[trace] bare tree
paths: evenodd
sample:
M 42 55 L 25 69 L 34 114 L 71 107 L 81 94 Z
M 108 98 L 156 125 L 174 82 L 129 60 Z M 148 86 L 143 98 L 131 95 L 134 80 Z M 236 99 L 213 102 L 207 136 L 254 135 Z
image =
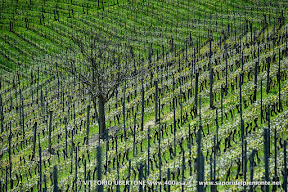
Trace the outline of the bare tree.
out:
M 99 33 L 97 33 L 91 29 L 83 35 L 76 34 L 71 36 L 72 41 L 78 48 L 68 54 L 66 50 L 66 57 L 63 58 L 63 61 L 59 67 L 70 75 L 75 76 L 85 87 L 90 95 L 94 105 L 96 115 L 99 125 L 99 133 L 101 138 L 103 138 L 106 129 L 105 120 L 105 104 L 114 94 L 119 86 L 128 79 L 133 78 L 136 74 L 133 67 L 129 65 L 133 56 L 134 58 L 133 49 L 130 48 L 128 52 L 125 47 L 118 44 L 113 44 L 110 40 Z M 99 117 L 97 113 L 97 103 L 98 107 Z

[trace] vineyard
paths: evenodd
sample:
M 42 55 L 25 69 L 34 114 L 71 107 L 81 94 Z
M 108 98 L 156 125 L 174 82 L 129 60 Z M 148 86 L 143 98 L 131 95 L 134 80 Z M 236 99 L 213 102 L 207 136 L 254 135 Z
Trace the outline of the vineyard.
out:
M 288 32 L 287 15 L 288 1 L 257 1 L 159 0 L 104 0 L 92 1 L 72 0 L 68 1 L 36 0 L 1 0 L 0 8 L 0 191 L 117 191 L 160 191 L 250 191 L 287 191 L 288 87 Z M 216 185 L 217 182 L 266 182 L 276 185 Z M 134 183 L 118 185 L 114 182 L 122 180 Z M 99 184 L 91 180 L 105 182 Z M 143 186 L 136 182 L 146 182 Z

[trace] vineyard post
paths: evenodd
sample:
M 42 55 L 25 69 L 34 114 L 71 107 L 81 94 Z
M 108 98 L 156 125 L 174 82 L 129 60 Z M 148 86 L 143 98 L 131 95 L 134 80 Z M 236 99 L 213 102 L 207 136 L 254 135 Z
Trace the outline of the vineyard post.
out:
M 87 182 L 86 171 L 87 167 L 86 166 L 86 158 L 84 161 L 84 192 L 86 192 L 86 180 Z
M 270 104 L 268 106 L 268 133 L 267 131 L 268 137 L 267 136 L 268 142 L 268 151 L 270 156 L 270 150 L 271 152 L 270 147 L 271 140 L 270 137 L 271 128 L 270 117 L 271 119 L 270 115 L 271 115 Z
M 136 145 L 135 147 L 136 137 L 136 117 L 137 113 L 135 111 L 134 118 L 134 123 L 133 138 L 133 157 L 135 157 L 135 151 Z
M 270 90 L 270 58 L 269 56 L 266 60 L 267 64 L 267 82 L 266 93 L 268 94 Z
M 11 129 L 11 120 L 10 123 L 10 129 L 8 137 L 8 141 L 9 149 L 8 147 L 9 159 L 9 168 L 10 184 L 10 189 L 13 189 L 13 185 L 12 174 L 12 166 L 11 151 L 11 142 L 12 138 Z
M 190 174 L 191 177 L 192 175 L 192 167 L 191 162 L 192 164 L 192 160 L 191 157 L 192 159 L 191 154 L 192 156 L 191 152 L 192 154 L 191 147 L 191 131 L 190 124 L 188 125 L 189 127 L 189 133 L 188 142 L 189 156 L 189 166 L 190 170 L 189 168 Z
M 223 125 L 223 99 L 224 93 L 222 83 L 221 86 L 221 102 L 220 100 L 221 104 L 221 125 Z
M 263 121 L 263 84 L 261 79 L 260 89 L 261 93 L 260 103 L 261 107 L 260 105 L 261 109 L 261 115 L 260 113 L 261 117 L 261 125 Z
M 11 99 L 10 107 L 10 111 L 8 112 L 11 112 L 13 108 L 13 100 L 11 95 L 11 91 L 10 94 L 10 101 Z
M 196 49 L 194 46 L 193 53 L 193 57 L 192 62 L 193 72 L 195 75 L 196 71 L 196 56 L 195 58 L 196 53 Z M 191 80 L 192 80 L 192 79 L 191 78 Z M 191 83 L 192 85 L 192 82 Z
M 156 79 L 155 84 L 155 124 L 159 123 L 158 122 L 158 82 Z
M 42 191 L 42 158 L 41 153 L 42 153 L 41 149 L 40 134 L 39 132 L 38 137 L 39 151 L 39 191 Z
M 259 44 L 258 47 L 258 61 L 255 62 L 255 66 L 254 71 L 255 69 L 254 76 L 254 94 L 253 101 L 256 102 L 257 90 L 257 77 L 258 71 L 259 57 Z
M 90 173 L 90 169 L 88 172 L 88 182 L 89 180 L 88 187 L 88 192 L 91 192 L 91 181 L 90 183 L 91 178 Z
M 188 44 L 186 40 L 185 43 L 185 58 L 187 62 L 188 60 L 188 52 L 187 54 L 188 50 Z
M 174 98 L 175 85 L 175 78 L 173 73 L 172 77 L 173 75 L 172 80 L 172 88 L 173 96 Z
M 274 163 L 275 161 L 274 168 L 274 174 L 273 181 L 275 181 L 275 182 L 279 181 L 279 178 L 277 172 L 277 130 L 275 125 L 274 130 Z M 276 191 L 277 189 L 277 185 L 273 185 L 273 191 Z
M 128 174 L 127 180 L 128 179 L 130 182 L 131 170 L 131 160 L 129 160 Z M 128 185 L 128 192 L 130 191 L 130 185 Z
M 194 104 L 195 102 L 196 116 L 197 114 L 197 109 L 198 95 L 198 85 L 199 77 L 199 73 L 197 70 L 196 74 L 195 85 L 195 95 Z
M 240 77 L 239 84 L 241 81 L 242 86 L 244 83 L 244 76 L 245 78 L 244 69 L 244 55 L 242 51 L 241 56 L 241 68 Z
M 250 182 L 253 182 L 254 166 L 254 151 L 253 149 L 250 157 Z M 253 192 L 253 185 L 250 185 L 249 192 Z
M 60 90 L 60 86 L 59 75 L 59 71 L 57 71 L 57 99 L 59 99 L 59 95 L 61 94 L 59 94 Z M 31 77 L 32 75 L 32 70 L 31 72 Z M 57 64 L 56 63 L 56 65 L 57 65 Z
M 158 123 L 158 113 L 157 115 L 158 111 L 158 80 L 156 80 L 155 83 L 155 123 Z
M 150 124 L 148 127 L 148 158 L 147 162 L 148 166 L 148 174 L 146 175 L 149 175 L 150 167 Z
M 160 97 L 158 100 L 158 119 L 159 125 L 161 123 L 161 119 L 160 114 L 161 110 L 161 106 Z
M 264 128 L 264 156 L 265 172 L 265 181 L 269 182 L 269 142 L 268 144 L 269 140 L 268 138 L 269 136 L 268 130 L 269 131 L 267 128 Z M 269 185 L 266 185 L 265 187 L 265 191 L 268 192 L 269 192 Z
M 71 146 L 70 152 L 71 160 L 71 166 L 70 173 L 74 172 L 73 171 L 73 158 L 74 144 L 73 138 L 74 136 L 74 127 L 72 130 Z
M 25 139 L 25 135 L 24 124 L 24 105 L 22 93 L 20 88 L 20 99 L 21 103 L 20 114 L 20 120 L 22 129 L 23 137 L 23 141 Z
M 181 55 L 179 55 L 178 60 L 178 72 L 180 72 L 181 68 Z M 180 52 L 181 51 L 177 52 L 180 53 Z M 181 83 L 180 82 L 180 84 L 181 84 Z
M 210 99 L 210 108 L 212 109 L 214 108 L 213 99 L 213 69 L 211 60 L 212 54 L 211 42 L 212 40 L 210 36 L 209 41 L 209 48 L 210 46 L 209 51 L 209 75 L 210 89 L 209 93 L 210 97 L 209 95 Z
M 250 25 L 251 39 L 251 43 L 253 40 L 253 25 L 251 21 Z
M 126 123 L 125 119 L 126 121 L 125 112 L 125 107 L 126 93 L 126 82 L 124 82 L 124 91 L 123 95 L 124 93 L 123 98 L 123 109 L 122 107 L 123 111 L 122 109 L 123 119 L 124 133 L 124 138 L 126 141 Z
M 283 184 L 283 188 L 285 192 L 287 192 L 287 175 L 288 177 L 287 172 L 287 151 L 286 153 L 287 142 L 288 141 L 284 140 L 284 158 L 283 156 L 284 160 L 284 167 L 283 180 L 284 178 Z
M 150 75 L 150 87 L 152 87 L 153 83 L 153 74 L 151 70 Z
M 119 181 L 119 176 L 120 178 L 119 173 L 119 164 L 118 153 L 118 149 L 117 134 L 115 139 L 116 143 L 116 148 L 115 146 L 116 150 L 116 152 L 115 156 L 116 154 L 116 159 L 117 173 L 117 180 Z M 120 192 L 120 187 L 119 183 L 116 185 L 116 192 Z M 98 168 L 101 172 L 101 166 L 100 166 Z M 98 180 L 101 180 L 101 178 L 99 179 L 98 177 Z M 98 160 L 101 161 L 101 160 L 102 159 Z M 99 190 L 98 192 L 100 192 Z M 99 171 L 98 172 L 99 174 Z
M 140 182 L 143 181 L 143 166 L 141 161 L 139 171 L 139 180 Z M 143 192 L 143 185 L 139 184 L 139 192 Z M 160 192 L 161 190 L 161 184 L 160 186 Z
M 165 59 L 164 45 L 162 43 L 162 54 L 163 64 Z
M 179 104 L 180 102 L 180 117 L 181 127 L 183 124 L 183 116 L 182 118 L 183 114 L 183 106 L 182 102 L 183 98 L 182 100 L 183 97 L 182 96 L 183 94 L 181 86 L 180 88 L 180 96 L 179 100 L 180 98 Z
M 65 92 L 63 84 L 63 82 L 61 82 L 62 90 L 62 95 L 61 93 L 62 99 L 61 101 L 62 105 L 62 112 L 66 111 L 65 110 L 65 101 L 64 103 L 65 97 Z M 42 105 L 44 105 L 42 102 L 43 98 L 42 97 L 43 97 L 42 90 L 41 88 L 41 105 L 43 107 Z M 80 83 L 79 85 L 79 91 L 80 89 Z
M 199 98 L 199 128 L 197 132 L 197 191 L 200 192 L 204 192 L 204 186 L 198 183 L 204 181 L 204 161 L 205 161 L 204 157 L 202 153 L 201 144 L 202 137 L 201 132 L 204 130 L 202 130 L 201 113 L 201 95 Z
M 7 192 L 8 190 L 8 165 L 6 165 L 6 169 L 5 182 L 5 186 L 6 190 L 5 191 Z
M 173 122 L 174 127 L 173 125 L 174 129 L 173 133 L 174 135 L 174 157 L 176 157 L 176 126 L 175 111 L 175 99 L 173 96 L 173 120 L 174 124 Z
M 167 189 L 168 187 L 167 192 L 170 192 L 170 181 L 169 183 L 170 179 L 170 168 L 168 168 L 167 173 L 167 182 L 168 184 Z
M 86 124 L 87 122 L 86 133 L 86 145 L 90 144 L 89 143 L 89 128 L 90 120 L 89 122 L 90 110 L 90 105 L 88 105 L 87 108 L 87 120 Z M 100 136 L 100 131 L 99 134 Z
M 5 132 L 4 131 L 3 127 L 4 127 L 3 123 L 4 125 L 4 116 L 3 109 L 4 107 L 2 99 L 2 94 L 0 94 L 0 112 L 1 118 L 0 116 L 1 120 L 1 133 Z M 11 97 L 11 101 L 12 103 L 12 99 Z
M 44 174 L 44 179 L 43 177 L 44 183 L 44 187 L 43 192 L 47 192 L 47 183 L 46 174 Z
M 216 146 L 215 145 L 216 149 L 215 152 L 216 154 L 216 150 L 218 149 L 219 142 L 218 144 L 219 136 L 219 130 L 218 115 L 218 106 L 216 109 L 216 116 L 215 120 L 216 124 L 216 144 L 215 142 Z
M 280 56 L 280 48 L 279 51 L 279 56 L 278 71 L 277 75 L 278 85 L 278 94 L 279 94 L 278 98 L 279 108 L 279 113 L 282 109 L 281 98 L 281 71 Z
M 213 177 L 214 175 L 213 181 L 216 182 L 216 156 L 218 144 L 218 142 L 217 140 L 214 135 L 214 164 Z M 213 186 L 213 192 L 216 192 L 217 190 L 217 185 Z
M 285 50 L 286 48 L 286 52 L 287 54 L 288 45 L 288 41 L 286 37 L 286 43 L 285 46 L 286 44 Z M 285 36 L 288 37 L 288 32 L 287 31 L 288 27 L 286 27 L 285 30 Z
M 68 127 L 67 117 L 64 118 L 65 128 L 65 147 L 66 157 L 68 157 L 68 143 L 67 145 L 68 134 L 67 125 Z
M 244 170 L 243 168 L 244 172 L 243 170 L 244 178 L 244 182 L 246 182 L 247 178 L 247 142 L 245 139 L 244 148 Z M 246 184 L 244 187 L 244 191 L 246 191 Z
M 144 93 L 145 93 L 144 89 L 143 80 L 144 79 L 142 76 L 141 81 L 141 131 L 143 131 L 144 127 Z
M 54 190 L 52 191 L 57 192 L 59 191 L 58 184 L 57 168 L 57 165 L 55 165 L 53 171 L 53 177 L 54 183 L 53 181 L 54 185 L 54 189 L 53 187 Z
M 52 113 L 54 112 L 50 111 L 49 110 L 50 117 L 48 131 L 48 150 L 52 155 L 54 152 L 52 149 L 51 135 L 52 129 Z
M 199 130 L 197 132 L 197 191 L 200 192 L 204 192 L 204 186 L 199 184 L 200 182 L 204 181 L 204 159 L 201 148 L 201 128 L 199 128 Z
M 78 153 L 78 146 L 76 146 L 75 149 L 75 177 L 74 181 L 75 191 L 77 192 L 77 180 L 78 176 L 77 173 L 78 161 L 77 163 L 78 156 L 77 151 Z
M 108 135 L 109 137 L 108 129 L 106 129 L 106 168 L 105 173 L 107 176 L 108 168 L 108 156 L 109 146 Z
M 225 94 L 227 97 L 228 91 L 228 68 L 227 53 L 227 43 L 224 43 L 225 55 L 226 66 L 225 69 Z M 225 39 L 226 41 L 226 38 Z
M 177 44 L 175 42 L 174 55 L 175 57 L 179 56 L 177 54 Z
M 145 165 L 144 163 L 145 171 L 144 177 L 145 183 L 144 181 L 145 185 L 144 192 L 147 192 L 147 165 L 144 160 Z
M 37 122 L 35 122 L 33 127 L 34 129 L 33 128 L 34 133 L 33 138 L 33 151 L 32 158 L 33 160 L 35 156 L 36 142 L 36 134 L 37 126 Z
M 152 44 L 150 44 L 148 52 L 148 53 L 149 67 L 151 65 L 152 61 L 152 53 L 151 55 L 152 49 Z
M 36 79 L 37 83 L 36 89 L 37 95 L 37 100 L 36 98 L 38 108 L 39 106 L 39 65 L 37 68 L 37 81 Z
M 161 178 L 161 133 L 160 135 L 161 130 L 161 126 L 159 123 L 159 129 L 158 138 L 159 136 L 158 142 L 159 151 L 158 149 L 159 166 L 159 179 L 160 183 L 162 179 Z M 162 186 L 160 184 L 160 192 L 162 191 L 162 187 L 161 189 Z
M 213 169 L 212 156 L 213 155 L 211 152 L 210 159 L 210 181 L 213 182 Z M 214 189 L 213 185 L 210 185 L 210 188 L 211 192 L 213 192 L 213 187 Z
M 240 120 L 241 126 L 240 124 L 241 132 L 241 141 L 242 157 L 241 155 L 242 159 L 242 173 L 244 170 L 244 165 L 243 167 L 244 160 L 244 156 L 243 158 L 244 152 L 244 136 L 245 138 L 244 131 L 244 122 L 243 118 L 242 101 L 242 88 L 243 78 L 244 80 L 243 75 L 243 69 L 241 72 L 239 83 L 239 89 L 240 101 L 239 105 L 240 109 Z
M 182 192 L 184 192 L 184 180 L 185 176 L 184 178 L 185 168 L 185 152 L 183 148 L 183 150 L 182 153 L 183 151 L 182 156 Z

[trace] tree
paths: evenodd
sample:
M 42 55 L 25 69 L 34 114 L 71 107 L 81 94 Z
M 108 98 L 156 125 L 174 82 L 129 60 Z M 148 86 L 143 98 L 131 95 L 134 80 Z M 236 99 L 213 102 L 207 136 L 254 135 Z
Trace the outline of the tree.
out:
M 104 138 L 106 129 L 105 120 L 105 104 L 114 94 L 120 85 L 129 78 L 133 78 L 137 74 L 130 65 L 130 59 L 134 57 L 133 48 L 130 47 L 128 52 L 125 47 L 129 47 L 113 44 L 107 38 L 92 29 L 84 32 L 84 36 L 77 33 L 71 36 L 72 42 L 77 46 L 76 50 L 72 48 L 66 51 L 66 57 L 62 58 L 61 65 L 56 64 L 57 71 L 59 68 L 78 79 L 80 83 L 84 84 L 94 105 L 96 115 L 96 120 L 98 120 L 100 137 Z M 97 111 L 97 100 L 98 102 L 98 114 Z

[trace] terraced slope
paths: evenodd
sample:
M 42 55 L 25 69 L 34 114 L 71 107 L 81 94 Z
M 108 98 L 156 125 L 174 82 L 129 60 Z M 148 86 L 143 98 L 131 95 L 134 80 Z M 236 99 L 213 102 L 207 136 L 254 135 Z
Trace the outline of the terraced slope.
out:
M 73 80 L 61 76 L 59 81 L 53 77 L 47 82 L 46 89 L 41 90 L 43 97 L 43 104 L 35 102 L 38 98 L 35 93 L 33 100 L 31 94 L 33 87 L 21 87 L 21 93 L 12 91 L 12 95 L 20 94 L 23 98 L 23 104 L 25 120 L 25 139 L 21 138 L 22 132 L 19 122 L 17 109 L 23 107 L 18 98 L 14 103 L 10 112 L 11 102 L 10 95 L 2 95 L 4 102 L 5 122 L 11 122 L 12 142 L 11 147 L 13 155 L 12 161 L 13 167 L 12 176 L 16 181 L 22 177 L 22 187 L 26 189 L 37 186 L 39 162 L 39 156 L 30 162 L 33 133 L 30 129 L 36 121 L 38 124 L 37 129 L 41 136 L 41 140 L 43 173 L 47 174 L 47 187 L 51 184 L 48 176 L 52 169 L 52 164 L 58 164 L 59 187 L 63 189 L 70 189 L 74 174 L 69 174 L 71 164 L 69 155 L 65 157 L 66 151 L 65 147 L 64 118 L 68 118 L 69 122 L 67 126 L 68 144 L 68 151 L 71 146 L 71 130 L 75 131 L 73 142 L 78 146 L 78 179 L 83 178 L 83 160 L 86 159 L 87 172 L 91 169 L 91 178 L 95 167 L 95 147 L 97 143 L 97 137 L 92 136 L 88 147 L 82 143 L 85 136 L 86 105 L 82 105 L 86 98 L 82 88 L 77 86 L 77 92 L 65 91 L 75 86 Z M 202 121 L 204 133 L 203 142 L 203 154 L 210 153 L 213 146 L 213 139 L 215 131 L 215 110 L 210 110 L 208 104 L 209 94 L 207 88 L 207 71 L 208 59 L 204 57 L 209 49 L 203 47 L 200 52 L 199 60 L 192 64 L 191 51 L 187 51 L 188 59 L 184 59 L 186 54 L 180 54 L 163 61 L 155 61 L 155 65 L 161 66 L 157 77 L 159 81 L 161 108 L 161 122 L 163 133 L 161 138 L 162 168 L 164 174 L 169 166 L 172 173 L 176 174 L 179 168 L 182 156 L 178 154 L 182 148 L 186 151 L 185 155 L 186 163 L 195 157 L 196 152 L 194 135 L 192 133 L 193 143 L 190 156 L 188 152 L 187 140 L 189 136 L 187 126 L 191 125 L 191 133 L 198 127 L 199 117 L 195 117 L 191 111 L 194 101 L 193 89 L 195 85 L 192 65 L 199 69 L 199 93 L 202 99 Z M 244 64 L 243 68 L 245 72 L 242 91 L 244 106 L 244 118 L 247 132 L 246 139 L 249 152 L 253 149 L 259 151 L 260 160 L 263 151 L 262 128 L 267 126 L 267 120 L 259 118 L 260 110 L 260 102 L 250 103 L 249 99 L 253 93 L 253 78 L 248 76 L 258 58 L 252 41 L 245 44 L 246 36 L 238 41 L 228 40 L 229 53 L 228 62 L 229 71 L 228 82 L 228 94 L 223 99 L 223 112 L 219 111 L 219 123 L 223 113 L 223 123 L 219 129 L 220 151 L 217 160 L 217 177 L 224 181 L 227 167 L 231 167 L 231 178 L 236 174 L 236 166 L 241 154 L 241 148 L 239 136 L 239 116 L 237 112 L 239 93 L 239 88 L 235 81 L 239 81 L 241 54 L 236 51 L 240 42 L 243 49 Z M 128 161 L 122 156 L 128 151 L 128 157 L 131 161 L 132 170 L 136 169 L 136 163 L 147 158 L 147 132 L 150 124 L 151 145 L 150 152 L 151 158 L 157 160 L 158 145 L 154 144 L 157 137 L 156 132 L 160 127 L 154 123 L 154 108 L 153 101 L 155 89 L 148 74 L 143 86 L 145 90 L 145 123 L 143 132 L 139 124 L 141 116 L 138 112 L 136 118 L 136 144 L 135 157 L 133 157 L 133 120 L 132 116 L 140 105 L 140 86 L 133 82 L 127 83 L 127 113 L 128 141 L 123 141 L 123 130 L 118 131 L 118 151 L 115 155 L 115 142 L 109 144 L 108 161 L 108 166 L 110 170 L 104 178 L 111 179 L 117 177 L 115 159 L 118 155 L 121 164 L 119 168 L 120 178 L 127 178 Z M 281 140 L 285 139 L 287 107 L 286 95 L 287 89 L 286 80 L 287 76 L 286 65 L 286 42 L 282 43 L 281 40 L 286 34 L 282 27 L 276 37 L 280 39 L 273 49 L 269 44 L 272 40 L 273 35 L 265 42 L 261 42 L 259 52 L 260 70 L 258 75 L 259 79 L 265 82 L 265 58 L 275 56 L 275 60 L 271 64 L 271 82 L 275 82 L 278 64 L 277 50 L 280 49 L 281 55 L 281 73 L 283 78 L 281 82 L 282 104 L 283 109 L 279 112 L 277 111 L 278 93 L 277 83 L 272 83 L 270 94 L 263 93 L 263 110 L 270 104 L 276 109 L 271 118 L 271 130 L 276 128 Z M 223 58 L 224 53 L 219 44 L 215 44 L 212 60 L 216 59 L 218 64 L 214 63 L 215 79 L 215 85 L 212 90 L 216 95 L 216 102 L 220 100 L 221 85 L 225 85 L 225 62 Z M 123 95 L 120 88 L 118 100 L 113 99 L 108 104 L 111 111 L 107 120 L 112 125 L 119 127 L 116 119 L 122 114 L 120 102 Z M 52 137 L 53 145 L 57 152 L 54 156 L 45 150 L 47 146 L 47 110 L 53 110 L 53 133 Z M 173 125 L 172 98 L 176 98 L 176 109 L 175 118 L 177 122 L 175 136 L 177 144 L 176 157 L 170 158 L 169 150 L 173 144 L 173 135 L 170 130 Z M 8 165 L 8 147 L 9 123 L 1 137 L 4 144 L 2 156 L 3 162 L 2 174 L 6 175 L 4 167 Z M 152 162 L 150 173 L 147 179 L 152 181 L 158 179 L 158 171 L 155 167 L 155 162 Z M 255 179 L 260 179 L 263 175 L 263 162 L 259 162 L 255 169 Z M 235 137 L 224 153 L 224 142 L 233 131 L 237 131 Z M 190 177 L 188 165 L 185 177 L 187 181 L 195 181 L 194 168 Z M 283 149 L 278 152 L 279 158 L 278 167 L 280 172 L 282 165 Z M 208 155 L 205 172 L 207 180 L 209 177 L 209 157 Z M 175 76 L 175 88 L 173 96 L 171 75 Z M 182 101 L 182 111 L 183 119 L 181 124 L 181 116 L 180 97 Z M 20 184 L 14 183 L 14 189 L 18 191 Z M 111 130 L 111 141 L 117 135 Z M 194 188 L 190 186 L 185 186 L 186 190 Z M 73 172 L 74 172 L 74 157 L 72 162 Z M 96 129 L 92 129 L 92 133 L 97 133 Z M 64 106 L 61 101 L 64 95 Z M 138 96 L 134 97 L 136 89 Z M 93 117 L 91 123 L 96 123 Z M 66 113 L 63 114 L 62 105 Z M 143 152 L 140 154 L 140 145 Z M 259 87 L 257 98 L 260 94 Z M 273 166 L 270 173 L 273 174 Z M 265 90 L 265 83 L 262 88 Z M 180 58 L 180 66 L 178 62 Z
M 98 12 L 97 2 L 88 7 L 88 14 L 73 18 L 67 18 L 67 7 L 60 9 L 59 20 L 52 22 L 54 5 L 44 7 L 51 12 L 42 26 L 33 20 L 26 31 L 20 19 L 14 25 L 13 32 L 8 32 L 10 10 L 6 9 L 1 15 L 3 35 L 1 35 L 1 62 L 3 69 L 1 80 L 1 164 L 1 190 L 6 187 L 12 191 L 39 191 L 40 174 L 43 187 L 53 192 L 53 166 L 57 164 L 59 188 L 66 191 L 76 190 L 76 180 L 97 179 L 96 166 L 96 146 L 98 146 L 98 126 L 96 122 L 94 108 L 90 114 L 90 134 L 89 145 L 85 144 L 87 120 L 87 105 L 91 104 L 84 86 L 80 84 L 73 78 L 63 75 L 50 73 L 50 65 L 36 60 L 64 51 L 69 45 L 69 33 L 79 29 L 80 34 L 86 32 L 82 29 L 92 27 L 111 37 L 115 42 L 130 43 L 145 61 L 136 60 L 137 66 L 148 65 L 148 52 L 153 53 L 153 59 L 150 64 L 151 72 L 143 75 L 143 84 L 140 77 L 126 84 L 125 126 L 127 130 L 127 141 L 123 135 L 123 87 L 119 88 L 117 95 L 106 104 L 107 123 L 109 127 L 109 143 L 101 140 L 102 152 L 103 178 L 108 180 L 117 179 L 139 180 L 139 162 L 148 164 L 148 147 L 149 149 L 149 174 L 145 171 L 145 180 L 154 181 L 159 180 L 159 150 L 161 154 L 161 181 L 167 180 L 167 169 L 170 169 L 172 180 L 188 182 L 192 185 L 184 185 L 185 191 L 195 191 L 196 170 L 194 164 L 197 152 L 196 133 L 200 124 L 203 128 L 202 149 L 205 159 L 205 180 L 210 181 L 210 156 L 213 152 L 217 118 L 219 123 L 218 134 L 219 146 L 216 157 L 216 178 L 221 181 L 230 180 L 243 181 L 244 177 L 240 170 L 242 162 L 239 93 L 241 92 L 243 99 L 243 119 L 245 123 L 245 136 L 248 158 L 255 149 L 254 181 L 262 181 L 264 176 L 263 143 L 263 128 L 267 127 L 270 116 L 271 145 L 270 172 L 271 181 L 274 174 L 274 130 L 277 134 L 277 171 L 280 181 L 284 181 L 283 173 L 284 159 L 283 143 L 287 136 L 287 26 L 271 25 L 263 30 L 255 30 L 261 26 L 262 13 L 270 14 L 277 18 L 282 15 L 273 11 L 273 3 L 269 8 L 259 6 L 258 12 L 248 12 L 249 8 L 258 6 L 249 2 L 240 6 L 240 2 L 222 4 L 222 9 L 205 1 L 186 1 L 170 2 L 146 1 L 129 3 L 121 2 L 116 6 Z M 207 41 L 208 29 L 212 30 L 214 37 L 211 61 L 214 73 L 214 83 L 212 89 L 218 113 L 216 117 L 216 110 L 209 107 L 209 42 Z M 155 122 L 155 81 L 158 85 L 160 104 L 160 124 Z M 52 141 L 55 154 L 48 153 L 48 131 L 50 124 L 49 111 L 53 111 L 52 126 Z M 198 105 L 202 109 L 195 115 L 195 98 L 196 72 L 199 72 Z M 254 103 L 254 73 L 256 60 L 259 64 L 256 98 Z M 243 21 L 245 12 L 250 21 L 255 23 L 251 33 L 246 30 Z M 142 84 L 143 86 L 145 111 L 143 131 L 141 130 Z M 244 189 L 239 186 L 217 186 L 218 190 L 238 191 Z M 33 157 L 34 129 L 35 122 L 37 122 L 35 157 Z M 279 104 L 279 86 L 277 78 L 278 69 L 280 69 L 280 89 L 282 109 Z M 267 69 L 269 69 L 270 90 L 266 93 L 267 85 Z M 180 191 L 183 186 L 173 185 L 170 191 Z M 104 186 L 105 190 L 116 191 L 116 186 Z M 148 192 L 152 188 L 159 190 L 159 186 L 146 185 Z M 239 81 L 243 73 L 243 84 L 240 92 Z M 81 3 L 76 2 L 75 9 L 81 11 Z M 35 3 L 31 8 L 30 13 L 38 9 Z M 77 186 L 77 191 L 85 189 L 83 184 Z M 183 160 L 185 165 L 184 176 L 182 172 Z M 226 39 L 220 36 L 222 28 Z M 38 142 L 42 151 L 40 160 Z M 135 192 L 139 186 L 130 186 Z M 269 67 L 267 58 L 272 59 Z M 259 191 L 261 186 L 257 186 L 254 190 Z M 61 18 L 61 11 L 66 13 Z M 126 187 L 120 186 L 121 192 Z M 261 119 L 261 108 L 264 115 Z M 237 10 L 238 15 L 231 10 Z M 227 55 L 225 49 L 227 43 Z M 164 44 L 164 55 L 162 48 Z
M 10 1 L 6 1 L 1 4 L 1 29 L 2 33 L 1 38 L 1 67 L 10 72 L 11 68 L 24 70 L 22 66 L 31 66 L 35 61 L 35 56 L 41 54 L 50 54 L 58 53 L 66 49 L 70 45 L 68 36 L 73 32 L 78 31 L 85 34 L 85 29 L 93 28 L 107 36 L 114 41 L 128 44 L 132 46 L 137 54 L 139 53 L 141 57 L 148 58 L 148 52 L 151 52 L 153 57 L 156 56 L 157 50 L 162 51 L 162 44 L 165 53 L 172 50 L 172 47 L 178 50 L 186 47 L 187 38 L 191 38 L 189 42 L 194 44 L 203 42 L 207 38 L 208 30 L 212 30 L 215 38 L 220 37 L 221 32 L 229 26 L 230 32 L 236 35 L 240 34 L 244 32 L 244 27 L 239 30 L 242 23 L 253 23 L 251 30 L 259 29 L 260 21 L 264 19 L 263 14 L 267 14 L 267 21 L 274 22 L 270 17 L 280 14 L 280 10 L 275 9 L 276 5 L 272 5 L 267 7 L 262 3 L 256 4 L 249 2 L 228 3 L 203 1 L 195 1 L 193 2 L 181 0 L 176 2 L 172 1 L 119 1 L 118 5 L 116 1 L 108 1 L 103 5 L 108 6 L 104 11 L 98 7 L 98 2 L 85 2 L 77 1 L 63 2 L 45 1 L 42 3 L 35 1 L 26 2 L 21 0 L 16 2 Z M 286 6 L 284 1 L 280 6 Z

